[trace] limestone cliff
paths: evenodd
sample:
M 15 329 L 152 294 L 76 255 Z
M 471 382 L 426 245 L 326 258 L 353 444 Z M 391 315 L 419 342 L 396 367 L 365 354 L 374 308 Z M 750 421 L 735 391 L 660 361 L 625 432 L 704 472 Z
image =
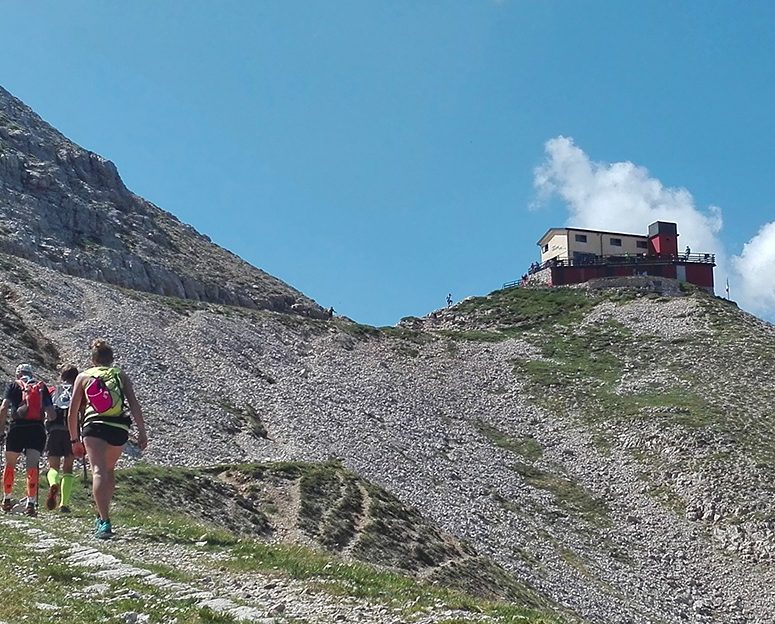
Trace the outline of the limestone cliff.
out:
M 325 316 L 320 306 L 283 282 L 252 266 L 211 241 L 160 208 L 129 191 L 123 183 L 114 164 L 102 157 L 79 147 L 50 126 L 19 100 L 0 87 L 0 249 L 72 275 L 110 283 L 127 288 L 193 300 L 296 313 L 316 317 Z

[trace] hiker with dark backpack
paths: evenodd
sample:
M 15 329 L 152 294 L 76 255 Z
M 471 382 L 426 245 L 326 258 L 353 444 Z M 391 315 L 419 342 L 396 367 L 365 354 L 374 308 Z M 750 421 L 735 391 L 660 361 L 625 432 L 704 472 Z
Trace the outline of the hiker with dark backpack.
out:
M 92 468 L 92 492 L 98 515 L 95 524 L 95 536 L 100 539 L 109 539 L 113 534 L 109 511 L 115 485 L 115 467 L 128 439 L 129 430 L 133 418 L 138 431 L 138 447 L 143 451 L 148 444 L 142 412 L 129 377 L 113 364 L 113 351 L 104 339 L 96 339 L 91 346 L 93 367 L 86 370 L 77 376 L 68 414 L 68 423 L 73 452 L 76 457 L 83 457 L 85 451 Z M 78 437 L 78 417 L 83 406 L 82 442 Z M 124 413 L 127 403 L 132 418 Z
M 25 453 L 26 467 L 26 497 L 25 514 L 32 516 L 37 516 L 37 504 L 40 460 L 46 441 L 44 422 L 53 420 L 55 415 L 49 391 L 44 382 L 36 380 L 31 364 L 20 364 L 16 370 L 16 379 L 8 384 L 3 401 L 0 405 L 0 431 L 3 431 L 9 412 L 11 417 L 5 447 L 5 462 L 3 472 L 3 494 L 2 511 L 7 512 L 12 511 L 14 504 L 11 497 L 15 478 L 15 468 L 19 455 Z
M 69 503 L 74 481 L 73 470 L 74 458 L 67 423 L 67 415 L 73 392 L 73 386 L 78 374 L 77 368 L 71 364 L 66 364 L 60 370 L 60 383 L 51 391 L 53 404 L 56 416 L 55 420 L 46 423 L 47 436 L 46 449 L 49 469 L 46 475 L 49 487 L 46 503 L 47 510 L 54 510 L 59 503 L 59 513 L 70 513 Z

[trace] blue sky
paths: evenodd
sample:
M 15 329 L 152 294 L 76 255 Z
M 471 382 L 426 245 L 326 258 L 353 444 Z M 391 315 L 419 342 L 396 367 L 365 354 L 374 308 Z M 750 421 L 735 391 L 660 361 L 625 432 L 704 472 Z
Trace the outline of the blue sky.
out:
M 775 221 L 771 195 L 775 133 L 775 4 L 762 2 L 522 2 L 482 0 L 431 2 L 289 2 L 168 0 L 29 2 L 5 1 L 0 29 L 0 83 L 74 141 L 114 161 L 128 187 L 259 267 L 357 321 L 383 326 L 442 307 L 449 291 L 455 300 L 492 291 L 520 276 L 538 255 L 536 241 L 548 228 L 566 225 L 644 233 L 652 217 L 677 219 L 682 242 L 720 255 L 717 294 L 729 276 L 732 297 L 763 318 L 775 317 L 775 290 L 764 278 L 775 260 Z

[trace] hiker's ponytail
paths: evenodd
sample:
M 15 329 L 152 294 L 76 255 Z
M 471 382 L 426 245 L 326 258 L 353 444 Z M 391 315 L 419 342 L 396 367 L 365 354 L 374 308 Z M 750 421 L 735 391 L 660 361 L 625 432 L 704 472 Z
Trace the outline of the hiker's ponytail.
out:
M 102 338 L 96 338 L 91 345 L 91 352 L 92 360 L 95 365 L 110 366 L 113 362 L 114 358 L 112 349 L 107 342 L 107 341 Z

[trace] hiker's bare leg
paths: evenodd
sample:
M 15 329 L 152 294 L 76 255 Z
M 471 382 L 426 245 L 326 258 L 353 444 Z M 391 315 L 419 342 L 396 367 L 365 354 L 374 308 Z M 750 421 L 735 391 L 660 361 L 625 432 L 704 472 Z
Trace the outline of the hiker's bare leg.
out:
M 92 468 L 93 482 L 93 496 L 100 518 L 104 520 L 109 519 L 109 509 L 115 486 L 115 466 L 123 450 L 123 446 L 113 446 L 100 438 L 88 435 L 84 440 L 84 445 Z
M 6 451 L 5 456 L 5 465 L 11 465 L 15 466 L 19 456 L 21 455 L 21 453 L 9 451 Z
M 29 505 L 33 500 L 37 503 L 39 480 L 39 469 L 41 456 L 41 452 L 37 449 L 27 448 L 25 454 L 25 462 L 27 474 L 27 501 Z
M 51 468 L 57 471 L 59 471 L 60 468 L 61 458 L 57 456 L 53 456 L 49 455 L 48 460 L 49 468 Z

